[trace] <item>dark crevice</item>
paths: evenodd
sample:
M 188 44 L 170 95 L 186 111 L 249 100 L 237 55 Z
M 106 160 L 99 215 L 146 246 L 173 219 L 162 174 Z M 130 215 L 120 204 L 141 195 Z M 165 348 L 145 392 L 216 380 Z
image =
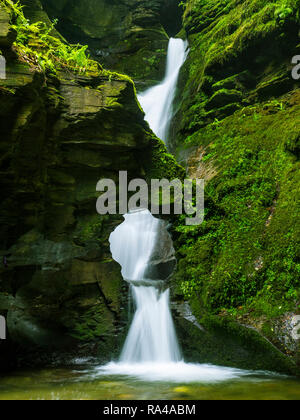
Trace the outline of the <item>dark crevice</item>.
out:
M 164 0 L 160 12 L 161 18 L 161 22 L 165 30 L 170 37 L 175 37 L 182 28 L 182 18 L 183 10 L 181 6 L 179 6 L 181 0 Z

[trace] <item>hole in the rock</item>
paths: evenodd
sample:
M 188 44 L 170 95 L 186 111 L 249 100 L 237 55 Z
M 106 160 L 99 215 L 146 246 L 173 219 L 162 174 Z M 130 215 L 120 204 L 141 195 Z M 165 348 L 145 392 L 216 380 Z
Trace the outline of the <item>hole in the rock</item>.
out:
M 161 17 L 161 22 L 165 30 L 170 37 L 173 37 L 178 34 L 182 27 L 182 18 L 183 10 L 181 6 L 179 6 L 181 0 L 164 0 L 161 9 L 160 13 Z
M 171 237 L 167 230 L 167 222 L 156 218 L 147 210 L 142 210 L 129 213 L 124 216 L 125 221 L 115 229 L 110 236 L 110 244 L 112 256 L 122 267 L 122 275 L 124 279 L 130 281 L 153 280 L 166 280 L 173 272 L 176 265 L 175 253 Z

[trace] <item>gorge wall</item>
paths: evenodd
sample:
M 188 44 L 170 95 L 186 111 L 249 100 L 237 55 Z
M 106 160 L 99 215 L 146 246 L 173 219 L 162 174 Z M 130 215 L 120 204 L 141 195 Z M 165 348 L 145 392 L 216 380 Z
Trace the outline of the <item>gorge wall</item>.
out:
M 49 14 L 50 19 L 58 19 L 57 29 L 69 42 L 87 44 L 94 59 L 98 60 L 106 68 L 127 74 L 137 82 L 140 82 L 141 86 L 154 83 L 162 79 L 165 68 L 165 60 L 168 41 L 168 35 L 175 35 L 181 28 L 181 19 L 182 9 L 179 9 L 179 0 L 96 0 L 87 2 L 82 0 L 66 0 L 62 1 L 50 0 L 26 0 L 21 2 L 27 6 L 23 11 L 33 20 L 41 20 L 41 14 L 47 12 L 46 20 Z
M 108 239 L 111 232 L 123 220 L 122 216 L 101 216 L 96 213 L 96 183 L 104 177 L 118 181 L 119 171 L 126 170 L 129 178 L 161 177 L 167 174 L 164 165 L 168 164 L 169 177 L 182 171 L 171 156 L 167 155 L 163 143 L 155 137 L 144 120 L 144 116 L 137 101 L 134 84 L 129 77 L 106 71 L 97 63 L 83 58 L 82 51 L 77 54 L 76 63 L 72 57 L 75 50 L 69 50 L 70 57 L 63 61 L 63 55 L 67 54 L 63 43 L 38 24 L 31 26 L 8 1 L 1 4 L 0 49 L 7 62 L 6 79 L 0 82 L 1 192 L 1 230 L 0 313 L 7 318 L 8 338 L 1 345 L 1 360 L 5 368 L 14 362 L 17 355 L 20 363 L 26 362 L 29 353 L 29 363 L 46 361 L 49 354 L 58 350 L 61 358 L 64 352 L 76 355 L 95 355 L 106 360 L 118 353 L 122 338 L 122 332 L 127 323 L 127 287 L 120 274 L 120 266 L 112 260 Z M 84 68 L 79 68 L 80 60 L 84 61 Z
M 211 330 L 233 329 L 240 324 L 256 329 L 285 354 L 290 355 L 299 365 L 299 342 L 296 325 L 299 318 L 299 191 L 299 159 L 300 99 L 299 81 L 293 80 L 291 73 L 293 56 L 299 54 L 299 1 L 201 1 L 187 0 L 185 8 L 183 23 L 190 45 L 190 53 L 181 76 L 181 84 L 176 106 L 177 115 L 172 125 L 173 151 L 192 177 L 206 178 L 206 213 L 204 223 L 199 227 L 187 228 L 180 221 L 174 228 L 175 247 L 177 251 L 178 267 L 174 282 L 177 291 L 190 301 L 194 313 L 200 322 Z

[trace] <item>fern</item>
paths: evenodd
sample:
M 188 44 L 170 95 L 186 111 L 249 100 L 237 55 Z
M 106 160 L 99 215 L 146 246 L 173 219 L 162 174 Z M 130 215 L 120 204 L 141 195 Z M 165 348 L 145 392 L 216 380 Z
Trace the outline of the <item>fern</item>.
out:
M 16 49 L 23 60 L 29 64 L 36 66 L 42 71 L 56 73 L 57 70 L 64 69 L 68 69 L 75 72 L 84 73 L 87 71 L 98 71 L 103 69 L 97 62 L 90 60 L 89 56 L 87 53 L 88 46 L 75 45 L 71 45 L 64 43 L 58 38 L 52 35 L 54 29 L 58 21 L 57 19 L 53 20 L 49 26 L 42 22 L 31 23 L 23 14 L 23 8 L 19 2 L 15 3 L 10 0 L 0 0 L 11 14 L 11 26 L 16 32 L 16 40 L 14 44 Z

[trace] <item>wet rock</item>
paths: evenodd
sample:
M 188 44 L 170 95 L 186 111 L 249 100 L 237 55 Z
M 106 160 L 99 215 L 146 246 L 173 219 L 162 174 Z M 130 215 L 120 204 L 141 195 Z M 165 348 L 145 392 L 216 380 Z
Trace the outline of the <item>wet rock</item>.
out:
M 111 233 L 122 220 L 120 215 L 99 216 L 96 211 L 96 202 L 99 195 L 96 191 L 97 182 L 103 178 L 119 180 L 119 171 L 128 170 L 128 178 L 145 178 L 154 169 L 160 178 L 160 161 L 167 151 L 149 129 L 138 103 L 132 80 L 125 76 L 101 71 L 83 75 L 60 71 L 46 75 L 39 69 L 12 53 L 8 41 L 2 53 L 8 58 L 7 79 L 0 81 L 1 190 L 0 197 L 1 204 L 0 217 L 1 256 L 7 256 L 7 267 L 0 267 L 0 311 L 8 320 L 8 346 L 16 344 L 13 358 L 22 356 L 22 362 L 32 359 L 32 354 L 42 348 L 44 363 L 54 349 L 62 353 L 92 350 L 108 360 L 120 350 L 127 321 L 127 284 L 122 279 L 120 266 L 112 260 L 108 239 Z M 179 169 L 174 162 L 170 164 L 171 171 Z
M 11 29 L 10 24 L 10 17 L 4 6 L 5 5 L 0 5 L 0 47 L 8 47 L 12 44 L 14 40 L 16 35 L 14 31 Z
M 292 354 L 299 359 L 300 343 L 300 315 L 293 313 L 288 313 L 279 320 L 276 321 L 274 327 L 274 331 L 279 340 L 286 350 Z
M 75 3 L 70 1 L 48 1 L 40 0 L 44 10 L 52 18 L 59 18 L 57 28 L 67 40 L 73 43 L 81 42 L 88 45 L 95 59 L 99 60 L 105 67 L 120 72 L 125 73 L 138 80 L 149 80 L 153 81 L 159 80 L 163 77 L 165 62 L 165 53 L 168 41 L 168 36 L 162 25 L 160 11 L 164 0 L 124 0 L 116 2 L 109 0 L 93 0 L 83 1 L 79 0 Z
M 208 101 L 206 105 L 206 110 L 210 110 L 217 107 L 221 108 L 227 105 L 239 102 L 241 102 L 243 95 L 242 93 L 234 89 L 228 90 L 230 89 L 226 89 L 222 89 L 217 91 Z
M 237 323 L 231 319 L 214 316 L 204 316 L 195 322 L 195 318 L 187 317 L 185 312 L 182 312 L 182 306 L 174 306 L 179 308 L 179 312 L 175 313 L 175 321 L 177 333 L 182 346 L 183 353 L 186 361 L 206 363 L 246 369 L 275 371 L 287 374 L 297 374 L 298 370 L 296 364 L 288 358 L 269 341 L 265 338 L 255 329 Z
M 165 280 L 170 277 L 173 273 L 176 267 L 176 263 L 175 252 L 172 239 L 167 229 L 167 222 L 162 220 L 160 222 L 160 228 L 158 233 L 156 242 L 153 253 L 150 260 L 148 269 L 145 274 L 145 278 L 156 280 Z

